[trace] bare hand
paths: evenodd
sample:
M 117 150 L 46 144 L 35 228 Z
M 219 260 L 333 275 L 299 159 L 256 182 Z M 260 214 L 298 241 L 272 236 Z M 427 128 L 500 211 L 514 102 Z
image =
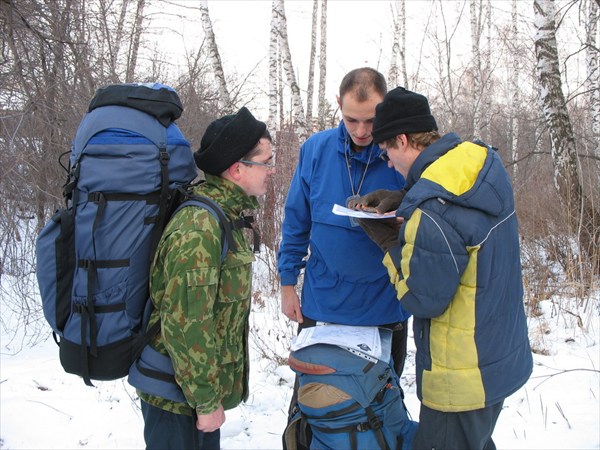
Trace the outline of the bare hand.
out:
M 303 323 L 303 316 L 301 312 L 300 304 L 300 300 L 294 285 L 285 285 L 281 287 L 281 309 L 283 314 L 291 320 L 299 323 Z
M 199 431 L 208 432 L 206 433 L 215 431 L 220 428 L 225 421 L 224 407 L 221 404 L 217 409 L 211 413 L 203 415 L 197 415 L 197 421 L 196 426 Z

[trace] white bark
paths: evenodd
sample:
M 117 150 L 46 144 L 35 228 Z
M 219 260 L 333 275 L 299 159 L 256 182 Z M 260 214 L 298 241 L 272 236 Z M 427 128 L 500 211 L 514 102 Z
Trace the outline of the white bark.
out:
M 393 35 L 391 56 L 390 59 L 390 65 L 388 73 L 387 82 L 391 89 L 398 86 L 398 71 L 399 73 L 398 64 L 398 55 L 400 52 L 400 35 L 401 31 L 400 10 L 399 6 L 400 0 L 396 0 L 396 14 L 393 18 L 394 30 Z M 393 9 L 390 4 L 390 6 L 393 14 Z
M 408 84 L 408 80 L 406 62 L 406 5 L 405 0 L 400 0 L 401 31 L 400 40 L 400 66 L 402 74 L 403 86 L 407 89 L 409 88 Z
M 303 107 L 300 91 L 296 78 L 292 62 L 292 58 L 289 46 L 287 31 L 287 22 L 285 12 L 284 4 L 283 0 L 277 0 L 273 2 L 273 13 L 279 15 L 279 40 L 282 57 L 283 68 L 288 85 L 291 91 L 292 101 L 292 106 L 294 125 L 294 131 L 301 143 L 309 136 L 308 135 Z
M 396 12 L 394 20 L 394 29 L 390 67 L 388 75 L 388 88 L 392 89 L 400 85 L 408 89 L 408 85 L 405 56 L 406 44 L 406 25 L 405 0 L 396 0 Z
M 225 110 L 230 112 L 233 108 L 230 95 L 228 90 L 224 72 L 213 29 L 211 20 L 209 15 L 208 4 L 207 0 L 200 0 L 201 22 L 206 37 L 206 41 L 208 48 L 210 62 L 213 68 L 213 73 L 218 85 L 220 99 Z
M 320 35 L 319 67 L 318 111 L 318 118 L 319 130 L 325 129 L 326 125 L 326 101 L 325 97 L 327 53 L 327 0 L 321 0 L 321 12 Z
M 491 83 L 493 70 L 492 63 L 492 4 L 491 0 L 486 0 L 486 8 L 485 17 L 487 32 L 487 43 L 484 55 L 482 79 L 483 113 L 484 122 L 482 127 L 485 131 L 485 134 L 481 136 L 488 141 L 491 139 L 490 127 L 492 115 L 492 97 L 491 93 L 492 89 Z
M 472 75 L 473 87 L 472 91 L 473 95 L 473 106 L 472 135 L 476 138 L 481 138 L 481 104 L 483 95 L 482 70 L 482 61 L 480 49 L 480 45 L 482 32 L 482 0 L 470 0 L 471 49 L 472 51 Z
M 271 17 L 270 31 L 269 50 L 269 108 L 267 124 L 269 130 L 275 137 L 277 128 L 278 84 L 279 84 L 278 67 L 279 60 L 278 45 L 278 29 L 279 25 L 278 16 L 273 9 Z
M 591 115 L 592 145 L 595 156 L 600 160 L 600 60 L 598 55 L 600 43 L 598 22 L 600 19 L 599 6 L 596 0 L 589 0 L 588 9 L 588 20 L 586 28 L 586 56 L 587 74 L 586 89 L 588 93 Z M 597 161 L 598 175 L 600 178 L 600 161 Z
M 313 102 L 314 82 L 314 78 L 316 54 L 317 30 L 318 12 L 318 0 L 313 0 L 313 7 L 312 20 L 311 35 L 310 56 L 308 72 L 307 99 L 306 120 L 308 126 L 312 131 L 312 116 Z
M 511 157 L 513 162 L 512 169 L 513 180 L 516 180 L 518 170 L 519 144 L 519 125 L 518 114 L 520 99 L 520 95 L 519 74 L 520 70 L 519 63 L 520 56 L 517 50 L 520 47 L 517 45 L 518 35 L 518 27 L 517 0 L 512 0 L 511 23 L 511 39 L 513 46 L 511 49 L 512 57 L 512 70 L 510 82 L 511 87 L 510 92 L 512 98 L 510 116 L 510 129 L 511 139 L 510 143 L 511 149 Z
M 595 270 L 599 270 L 600 255 L 598 251 L 598 245 L 600 241 L 600 215 L 594 208 L 593 202 L 583 194 L 581 168 L 577 153 L 573 131 L 562 88 L 556 37 L 555 10 L 554 0 L 534 0 L 535 49 L 537 61 L 537 70 L 540 86 L 540 96 L 551 142 L 551 151 L 554 167 L 554 182 L 566 207 L 565 216 L 571 230 L 577 237 L 581 251 L 594 261 Z

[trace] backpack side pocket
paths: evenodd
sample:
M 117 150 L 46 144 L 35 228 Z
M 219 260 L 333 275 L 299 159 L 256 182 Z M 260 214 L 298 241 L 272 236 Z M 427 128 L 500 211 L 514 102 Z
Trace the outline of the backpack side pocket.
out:
M 59 209 L 39 234 L 36 245 L 36 252 L 37 266 L 36 273 L 38 281 L 44 314 L 53 331 L 61 336 L 67 321 L 71 313 L 71 307 L 73 278 L 75 267 L 74 214 L 72 209 Z

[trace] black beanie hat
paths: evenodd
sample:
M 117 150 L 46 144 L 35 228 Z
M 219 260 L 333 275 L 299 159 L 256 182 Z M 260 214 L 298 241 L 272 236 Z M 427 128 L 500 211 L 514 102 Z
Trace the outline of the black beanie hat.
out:
M 435 119 L 431 114 L 427 98 L 425 96 L 407 90 L 402 87 L 397 87 L 386 94 L 382 102 L 376 106 L 376 114 L 373 125 L 372 134 L 374 143 L 379 143 L 396 136 L 400 134 L 405 134 L 437 130 L 437 125 Z
M 246 107 L 242 107 L 235 115 L 226 115 L 210 123 L 203 136 L 199 150 L 194 153 L 194 158 L 197 166 L 204 172 L 215 175 L 219 175 L 254 148 L 266 130 L 266 124 L 256 119 Z

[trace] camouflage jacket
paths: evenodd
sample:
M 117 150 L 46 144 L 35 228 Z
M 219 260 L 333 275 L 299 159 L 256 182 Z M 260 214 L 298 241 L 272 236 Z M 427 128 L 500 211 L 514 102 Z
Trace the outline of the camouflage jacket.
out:
M 183 208 L 171 220 L 164 231 L 151 269 L 150 284 L 151 295 L 155 308 L 149 322 L 149 328 L 160 315 L 161 331 L 151 344 L 158 351 L 169 355 L 173 364 L 176 380 L 188 403 L 178 403 L 138 391 L 140 398 L 156 407 L 179 414 L 191 415 L 193 407 L 199 415 L 213 412 L 221 403 L 226 410 L 235 407 L 248 396 L 248 319 L 250 308 L 253 253 L 243 231 L 239 229 L 233 231 L 236 252 L 230 250 L 221 265 L 221 230 L 218 222 L 212 214 L 205 209 L 192 206 Z M 223 178 L 207 175 L 206 182 L 194 188 L 194 193 L 211 198 L 217 202 L 231 221 L 239 217 L 243 211 L 258 208 L 257 198 L 247 196 L 240 187 Z

